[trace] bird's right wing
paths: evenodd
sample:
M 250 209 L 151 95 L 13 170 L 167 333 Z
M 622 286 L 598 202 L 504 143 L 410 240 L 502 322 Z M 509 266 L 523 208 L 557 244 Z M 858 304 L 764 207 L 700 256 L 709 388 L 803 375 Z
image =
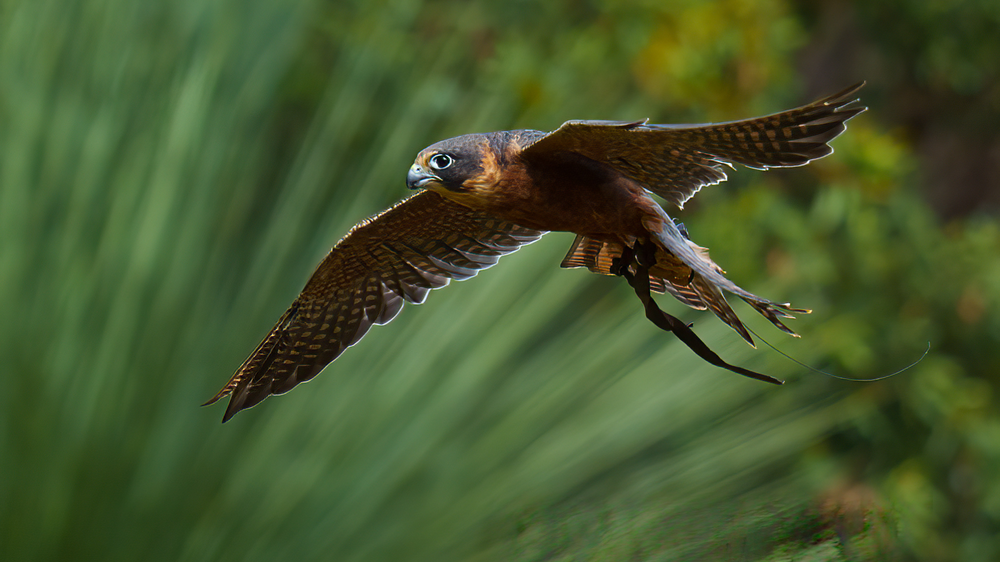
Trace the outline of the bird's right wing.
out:
M 723 123 L 690 125 L 657 125 L 644 122 L 568 121 L 551 133 L 533 136 L 523 149 L 522 157 L 542 159 L 560 152 L 574 152 L 611 167 L 658 195 L 680 207 L 704 186 L 716 184 L 727 179 L 723 165 L 739 164 L 758 169 L 801 166 L 832 153 L 829 142 L 846 130 L 845 122 L 867 109 L 855 104 L 855 94 L 865 83 L 859 83 L 835 94 L 798 108 L 763 117 Z
M 223 422 L 229 420 L 235 413 L 258 403 L 270 395 L 287 392 L 297 384 L 311 379 L 348 347 L 358 342 L 373 324 L 385 324 L 395 317 L 405 301 L 418 304 L 423 302 L 429 290 L 446 286 L 451 279 L 464 280 L 495 264 L 500 257 L 540 238 L 545 232 L 519 226 L 452 202 L 431 191 L 422 191 L 352 229 L 331 251 L 321 263 L 299 296 L 225 386 L 207 404 L 232 394 Z

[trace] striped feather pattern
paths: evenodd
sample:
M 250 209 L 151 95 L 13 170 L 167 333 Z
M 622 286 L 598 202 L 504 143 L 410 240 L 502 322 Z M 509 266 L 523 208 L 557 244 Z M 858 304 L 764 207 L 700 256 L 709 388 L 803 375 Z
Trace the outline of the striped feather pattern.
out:
M 584 236 L 578 235 L 560 265 L 564 268 L 586 267 L 591 272 L 606 275 L 611 275 L 612 260 L 620 256 L 623 250 L 622 244 L 613 242 L 605 242 Z M 699 310 L 706 310 L 706 305 L 702 301 L 698 293 L 688 286 L 651 274 L 649 276 L 651 290 L 658 293 L 669 293 L 681 302 L 690 307 Z
M 354 227 L 331 251 L 321 263 L 299 296 L 225 386 L 207 405 L 231 394 L 224 420 L 272 395 L 286 392 L 298 384 L 314 377 L 348 347 L 358 342 L 374 324 L 386 324 L 397 315 L 405 302 L 421 304 L 430 290 L 446 286 L 452 279 L 464 280 L 497 263 L 500 257 L 540 238 L 544 232 L 521 227 L 449 201 L 432 191 L 423 191 L 399 203 L 385 212 Z
M 833 152 L 828 143 L 846 130 L 845 122 L 864 111 L 865 107 L 853 104 L 862 83 L 802 107 L 759 118 L 715 124 L 685 125 L 657 125 L 644 122 L 568 121 L 555 131 L 539 138 L 524 149 L 524 157 L 558 151 L 573 151 L 608 165 L 679 207 L 705 186 L 712 185 L 728 179 L 723 165 L 741 164 L 756 169 L 801 166 Z

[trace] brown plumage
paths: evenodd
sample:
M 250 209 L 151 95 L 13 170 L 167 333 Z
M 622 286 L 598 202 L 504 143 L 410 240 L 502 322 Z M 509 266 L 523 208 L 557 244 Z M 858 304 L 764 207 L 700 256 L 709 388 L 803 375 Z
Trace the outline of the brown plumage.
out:
M 524 130 L 466 135 L 438 142 L 420 152 L 407 176 L 407 187 L 423 190 L 352 229 L 328 254 L 287 312 L 210 403 L 232 395 L 223 422 L 272 394 L 280 394 L 311 378 L 364 335 L 372 324 L 385 324 L 398 313 L 404 301 L 422 303 L 428 291 L 471 276 L 548 231 L 568 231 L 578 234 L 561 267 L 585 267 L 598 274 L 624 274 L 648 307 L 655 307 L 641 291 L 667 292 L 694 309 L 710 309 L 752 345 L 754 340 L 725 300 L 723 290 L 741 297 L 783 331 L 795 335 L 780 320 L 805 311 L 753 295 L 730 282 L 704 249 L 690 241 L 682 225 L 677 225 L 651 196 L 651 192 L 680 207 L 702 187 L 726 180 L 724 166 L 738 164 L 757 169 L 800 166 L 833 152 L 828 143 L 844 131 L 846 121 L 867 109 L 853 103 L 860 84 L 800 108 L 756 119 L 704 125 L 653 125 L 643 122 L 569 121 L 552 133 Z M 646 262 L 632 260 L 636 249 L 649 250 Z M 636 273 L 650 283 L 633 283 Z

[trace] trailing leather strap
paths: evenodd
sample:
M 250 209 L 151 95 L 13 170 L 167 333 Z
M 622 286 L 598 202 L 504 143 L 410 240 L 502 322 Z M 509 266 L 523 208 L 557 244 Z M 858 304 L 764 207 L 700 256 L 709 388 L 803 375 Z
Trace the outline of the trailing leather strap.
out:
M 663 330 L 671 332 L 688 347 L 704 360 L 711 364 L 750 378 L 782 386 L 784 381 L 737 366 L 728 363 L 706 345 L 693 331 L 690 326 L 673 316 L 662 311 L 652 298 L 649 279 L 648 259 L 656 249 L 637 241 L 635 247 L 626 247 L 611 269 L 613 273 L 623 276 L 634 290 L 644 307 L 646 317 L 655 325 Z

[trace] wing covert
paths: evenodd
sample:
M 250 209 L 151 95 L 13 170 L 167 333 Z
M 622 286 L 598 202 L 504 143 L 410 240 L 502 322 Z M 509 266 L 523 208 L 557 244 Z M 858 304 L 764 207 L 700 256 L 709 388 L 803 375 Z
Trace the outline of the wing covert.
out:
M 218 394 L 205 404 L 210 404 L 228 395 L 232 396 L 223 421 L 227 421 L 240 410 L 251 407 L 271 395 L 287 392 L 297 384 L 311 379 L 350 346 L 358 342 L 373 324 L 385 324 L 396 316 L 405 302 L 421 304 L 430 290 L 446 286 L 452 279 L 464 280 L 497 263 L 500 257 L 540 238 L 545 232 L 522 227 L 450 201 L 431 191 L 422 191 L 402 201 L 386 211 L 354 227 L 326 256 L 291 306 Z

